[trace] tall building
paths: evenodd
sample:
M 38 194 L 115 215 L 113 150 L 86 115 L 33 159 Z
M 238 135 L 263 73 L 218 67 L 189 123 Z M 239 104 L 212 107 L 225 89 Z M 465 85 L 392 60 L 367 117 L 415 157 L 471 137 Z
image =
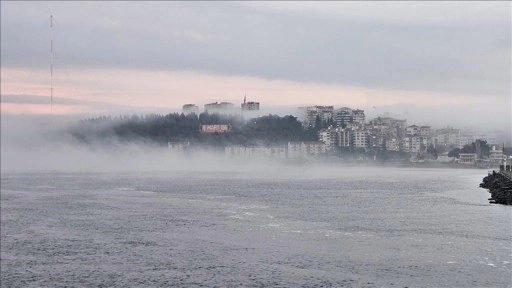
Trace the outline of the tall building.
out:
M 360 128 L 360 129 L 364 129 L 365 125 L 365 115 L 364 110 L 357 109 L 352 111 L 352 121 L 355 123 L 359 124 Z
M 205 104 L 204 107 L 205 112 L 212 113 L 217 113 L 221 114 L 230 113 L 234 112 L 234 106 L 232 103 L 226 102 L 215 102 L 213 103 Z
M 322 130 L 318 132 L 318 140 L 323 143 L 325 144 L 325 151 L 329 151 L 335 147 L 336 139 L 336 130 L 333 128 L 329 129 L 322 129 Z
M 351 129 L 347 129 L 347 128 L 344 129 L 340 127 L 336 128 L 336 145 L 339 147 L 350 147 L 352 146 L 351 137 Z
M 186 104 L 182 106 L 183 110 L 183 113 L 186 114 L 190 114 L 192 113 L 199 114 L 199 107 L 197 105 L 193 104 Z
M 315 126 L 317 115 L 322 122 L 333 119 L 333 114 L 334 106 L 308 106 L 306 107 L 298 107 L 298 119 L 302 122 L 304 127 L 313 127 Z
M 246 97 L 244 97 L 244 101 L 241 105 L 241 109 L 244 111 L 256 111 L 260 109 L 260 103 L 258 102 L 246 102 Z
M 353 120 L 352 115 L 352 109 L 345 107 L 341 108 L 334 111 L 334 117 L 336 122 L 336 126 L 339 127 L 346 127 L 348 123 L 352 123 Z
M 411 125 L 406 127 L 406 136 L 415 136 L 420 134 L 420 127 L 416 125 Z
M 360 148 L 366 148 L 367 146 L 367 132 L 365 131 L 353 131 L 352 134 L 352 143 L 353 147 Z

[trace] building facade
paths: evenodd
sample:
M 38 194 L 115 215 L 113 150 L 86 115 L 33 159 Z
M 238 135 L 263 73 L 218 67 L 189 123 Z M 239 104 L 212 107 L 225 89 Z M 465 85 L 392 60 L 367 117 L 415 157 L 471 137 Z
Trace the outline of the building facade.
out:
M 231 131 L 231 129 L 230 125 L 224 124 L 204 124 L 199 127 L 201 127 L 200 129 L 201 133 L 209 134 L 218 133 L 226 133 Z
M 214 113 L 224 114 L 229 113 L 233 113 L 234 111 L 234 106 L 232 103 L 226 102 L 215 102 L 213 103 L 205 104 L 204 107 L 204 111 L 211 114 Z
M 182 106 L 182 111 L 185 115 L 194 113 L 195 114 L 199 114 L 199 107 L 197 105 L 193 104 L 186 104 Z

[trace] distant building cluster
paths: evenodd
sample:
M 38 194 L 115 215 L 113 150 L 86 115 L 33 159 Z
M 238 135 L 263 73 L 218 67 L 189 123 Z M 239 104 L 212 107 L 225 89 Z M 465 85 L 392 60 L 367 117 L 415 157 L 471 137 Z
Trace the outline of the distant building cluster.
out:
M 260 111 L 260 103 L 258 102 L 247 101 L 245 96 L 240 108 L 235 108 L 235 104 L 228 102 L 216 102 L 205 104 L 203 111 L 213 115 L 215 113 L 220 114 L 235 114 L 246 111 Z M 194 113 L 199 115 L 199 107 L 194 104 L 186 104 L 182 106 L 182 111 L 185 115 Z
M 297 107 L 297 118 L 302 124 L 304 129 L 314 128 L 317 133 L 317 141 L 288 142 L 286 147 L 249 147 L 234 145 L 225 147 L 225 156 L 239 158 L 246 158 L 259 156 L 279 158 L 306 158 L 321 155 L 340 148 L 345 148 L 377 151 L 381 150 L 403 152 L 413 155 L 424 155 L 440 146 L 445 151 L 456 148 L 461 148 L 476 141 L 477 139 L 484 140 L 493 147 L 489 157 L 489 161 L 500 161 L 503 157 L 503 150 L 497 145 L 495 134 L 473 134 L 463 133 L 458 129 L 450 127 L 434 129 L 430 126 L 407 125 L 407 119 L 394 119 L 387 114 L 367 121 L 364 110 L 345 107 L 336 109 L 332 106 L 315 106 Z M 260 107 L 260 102 L 247 102 L 245 97 L 238 110 L 233 103 L 225 102 L 215 102 L 204 105 L 204 111 L 210 113 L 228 114 L 240 111 L 258 111 Z M 200 132 L 205 134 L 222 133 L 229 133 L 232 128 L 228 125 L 200 125 Z M 460 153 L 457 161 L 462 164 L 471 164 L 479 160 L 477 154 Z M 184 114 L 199 113 L 199 107 L 194 104 L 184 104 L 183 109 Z M 446 153 L 440 153 L 437 157 L 439 162 L 449 162 L 455 160 Z M 175 151 L 182 151 L 186 146 L 175 143 L 169 143 L 169 149 Z
M 321 155 L 321 154 L 325 153 L 325 144 L 319 141 L 301 141 L 297 142 L 288 142 L 288 146 L 276 147 L 248 146 L 235 145 L 225 146 L 225 156 L 232 158 L 251 158 L 260 157 L 278 159 L 283 159 L 287 158 L 292 159 L 303 159 Z
M 429 126 L 407 125 L 407 119 L 397 119 L 387 116 L 379 117 L 366 121 L 364 110 L 343 107 L 335 110 L 333 106 L 308 106 L 298 108 L 298 118 L 305 128 L 320 126 L 317 139 L 325 145 L 325 151 L 329 151 L 337 147 L 345 147 L 371 149 L 383 149 L 391 151 L 399 151 L 411 153 L 425 153 L 430 146 L 434 148 L 441 145 L 454 148 L 461 148 L 477 139 L 485 140 L 490 144 L 496 144 L 496 135 L 462 135 L 459 129 L 447 128 L 434 130 Z

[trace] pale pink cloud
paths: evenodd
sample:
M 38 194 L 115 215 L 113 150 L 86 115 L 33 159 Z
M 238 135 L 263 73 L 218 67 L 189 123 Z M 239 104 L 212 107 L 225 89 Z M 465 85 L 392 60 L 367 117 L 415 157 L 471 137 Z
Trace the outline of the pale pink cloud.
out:
M 237 105 L 243 100 L 245 93 L 249 101 L 259 101 L 263 106 L 290 105 L 309 105 L 313 104 L 358 107 L 368 107 L 385 105 L 410 104 L 421 106 L 452 105 L 481 105 L 484 100 L 480 98 L 444 93 L 378 89 L 331 84 L 298 82 L 282 80 L 272 80 L 253 77 L 215 75 L 189 71 L 174 72 L 166 71 L 119 70 L 109 69 L 95 69 L 93 70 L 56 70 L 54 77 L 54 98 L 57 106 L 60 98 L 66 98 L 135 107 L 179 108 L 186 103 L 194 103 L 200 106 L 213 101 L 230 101 Z M 45 70 L 34 70 L 1 68 L 1 95 L 34 95 L 49 96 L 50 84 L 49 73 Z M 87 107 L 60 107 L 58 111 L 69 113 L 83 112 Z M 36 107 L 28 107 L 24 110 L 43 114 L 46 108 Z M 19 107 L 11 105 L 1 110 L 21 111 Z
M 83 113 L 90 112 L 90 109 L 86 107 L 78 105 L 63 105 L 39 104 L 17 103 L 1 103 L 0 110 L 2 114 L 6 113 L 7 114 L 50 114 L 61 115 Z

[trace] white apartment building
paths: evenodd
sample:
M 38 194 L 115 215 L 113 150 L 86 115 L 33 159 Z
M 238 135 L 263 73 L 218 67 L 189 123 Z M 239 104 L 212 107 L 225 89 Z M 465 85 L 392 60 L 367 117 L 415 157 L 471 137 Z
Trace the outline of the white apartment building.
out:
M 316 120 L 316 118 L 318 115 L 321 121 L 325 121 L 333 118 L 333 114 L 334 106 L 308 106 L 306 107 L 298 107 L 298 119 L 302 122 L 304 127 L 310 127 L 308 126 L 314 127 Z
M 237 145 L 231 145 L 225 147 L 225 156 L 232 158 L 244 158 L 245 156 L 246 149 L 245 146 Z
M 250 146 L 248 147 L 240 145 L 231 145 L 225 147 L 225 156 L 232 158 L 259 158 L 257 157 L 266 158 L 277 158 L 282 159 L 286 158 L 286 147 L 272 147 Z
M 504 156 L 502 148 L 497 146 L 498 145 L 493 145 L 490 151 L 489 158 L 490 161 L 497 162 L 501 162 L 504 158 Z
M 366 148 L 367 146 L 367 132 L 365 131 L 353 131 L 352 134 L 352 141 L 353 147 L 360 148 Z
M 342 147 L 351 147 L 352 143 L 351 138 L 351 130 L 349 129 L 336 128 L 336 134 L 337 140 L 336 142 L 337 146 Z
M 460 130 L 458 129 L 448 128 L 444 128 L 436 131 L 436 135 L 434 137 L 434 143 L 436 146 L 441 145 L 454 146 L 460 148 L 462 148 L 465 144 L 461 146 L 461 144 L 465 143 L 467 141 L 461 141 L 461 137 Z
M 180 154 L 184 153 L 189 146 L 190 146 L 190 142 L 168 142 L 168 151 L 172 152 L 173 153 Z
M 475 164 L 475 163 L 477 159 L 477 154 L 473 153 L 460 153 L 459 156 L 459 163 L 462 164 Z
M 403 138 L 402 144 L 402 148 L 404 152 L 413 153 L 425 152 L 429 145 L 429 143 L 428 138 L 426 138 L 418 136 L 407 136 Z
M 235 113 L 234 104 L 227 102 L 216 102 L 212 103 L 206 104 L 204 106 L 204 111 L 210 113 L 218 113 L 220 114 Z
M 386 150 L 393 151 L 400 151 L 400 144 L 398 139 L 396 138 L 390 138 L 385 140 L 387 141 L 385 142 L 386 146 Z
M 319 141 L 307 141 L 303 142 L 288 142 L 288 158 L 306 158 L 314 155 L 316 156 L 320 154 L 325 153 L 326 149 L 325 148 L 325 144 Z
M 357 109 L 352 111 L 352 115 L 353 121 L 354 123 L 358 123 L 360 125 L 361 129 L 364 129 L 366 123 L 365 120 L 365 115 L 364 110 Z
M 183 114 L 190 114 L 192 113 L 199 114 L 199 107 L 197 105 L 193 104 L 186 104 L 182 106 L 182 110 Z
M 428 138 L 431 136 L 431 127 L 429 126 L 420 126 L 419 129 L 419 134 L 421 137 Z
M 406 126 L 406 136 L 415 136 L 420 134 L 420 127 L 416 125 Z
M 336 136 L 337 134 L 335 129 L 331 128 L 332 129 L 324 129 L 318 132 L 318 139 L 319 141 L 324 143 L 325 147 L 325 150 L 328 151 L 332 150 L 335 146 L 336 142 Z

